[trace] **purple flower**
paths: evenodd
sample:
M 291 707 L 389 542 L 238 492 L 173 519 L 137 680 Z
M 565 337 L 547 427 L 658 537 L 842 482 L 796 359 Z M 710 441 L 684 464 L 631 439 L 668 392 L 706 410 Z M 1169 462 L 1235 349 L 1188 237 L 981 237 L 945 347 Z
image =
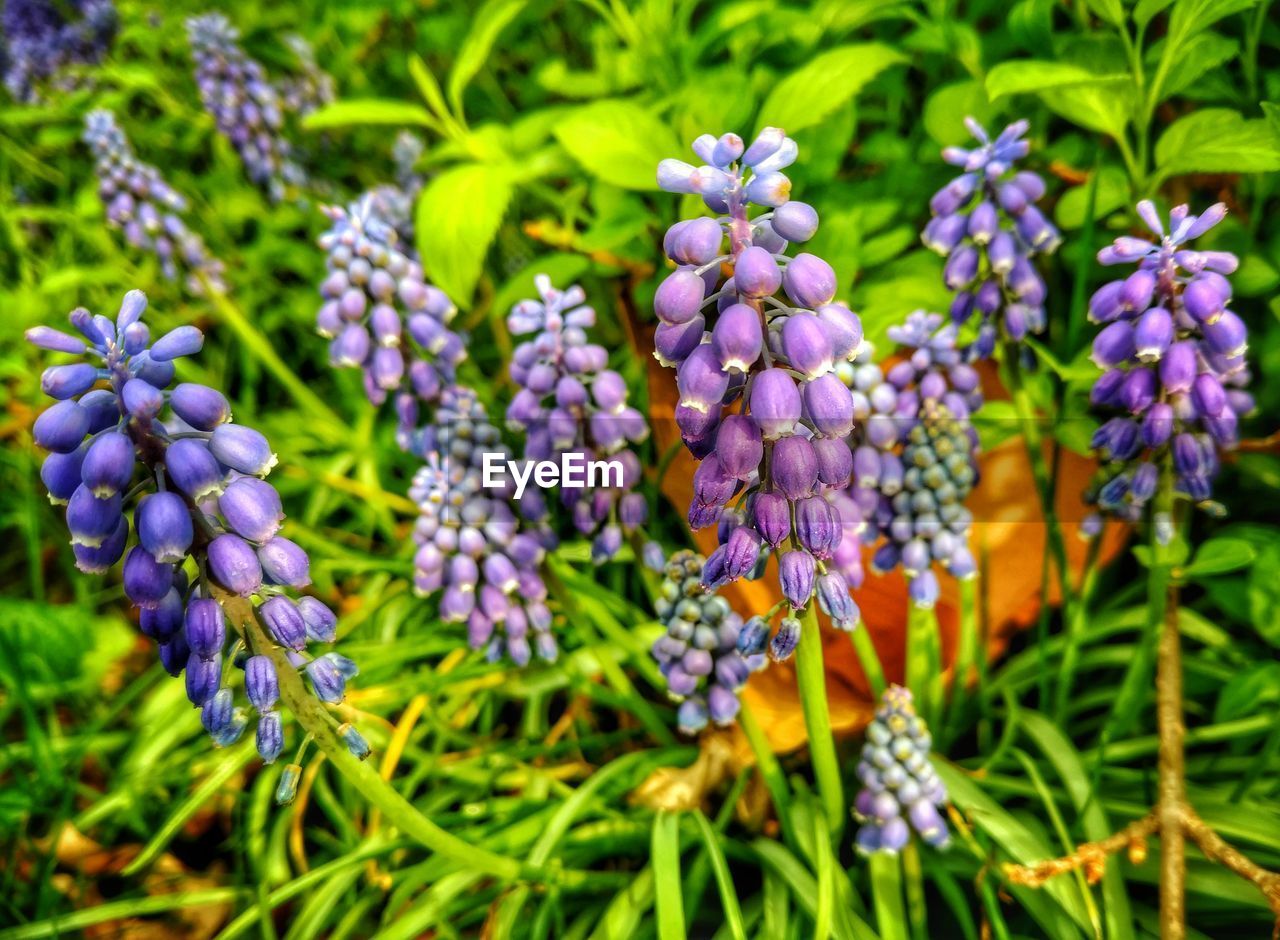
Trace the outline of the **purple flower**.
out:
M 414 587 L 421 596 L 440 593 L 439 612 L 443 621 L 466 624 L 469 646 L 485 650 L 491 661 L 506 655 L 518 665 L 527 664 L 534 654 L 550 662 L 557 657 L 546 588 L 538 571 L 548 539 L 546 531 L 517 515 L 509 473 L 506 486 L 486 487 L 483 468 L 488 454 L 506 466 L 511 456 L 472 390 L 454 385 L 443 392 L 435 423 L 424 431 L 425 462 L 414 479 L 408 495 L 421 509 L 412 534 L 416 543 Z
M 299 654 L 309 641 L 332 642 L 337 617 L 316 598 L 292 596 L 292 590 L 309 583 L 307 552 L 278 533 L 283 514 L 279 493 L 262 478 L 276 462 L 265 438 L 255 430 L 230 423 L 227 400 L 214 389 L 188 384 L 173 386 L 175 360 L 201 349 L 202 337 L 193 327 L 179 327 L 150 346 L 144 322 L 146 296 L 136 290 L 127 294 L 115 321 L 77 309 L 69 319 L 83 339 L 38 326 L 28 336 L 37 345 L 91 358 L 96 388 L 59 379 L 45 384 L 53 394 L 75 393 L 58 401 L 35 422 L 36 442 L 51 450 L 41 474 L 53 498 L 66 503 L 67 522 L 78 567 L 88 573 L 104 573 L 123 558 L 124 591 L 139 609 L 141 630 L 158 642 L 161 662 L 173 676 L 184 674 L 188 698 L 201 708 L 201 721 L 217 747 L 234 743 L 248 724 L 225 681 L 231 664 L 245 665 L 248 696 L 260 713 L 258 743 L 263 760 L 274 760 L 283 746 L 283 725 L 272 709 L 279 693 L 269 653 L 273 642 Z M 352 662 L 331 652 L 325 662 L 345 681 L 355 674 Z M 259 630 L 247 629 L 245 615 L 258 617 Z M 130 541 L 129 509 L 133 512 L 137 540 Z
M 764 667 L 763 640 L 753 638 L 750 645 L 762 647 L 741 651 L 743 622 L 723 597 L 703 590 L 706 559 L 690 550 L 677 551 L 665 562 L 655 610 L 667 631 L 654 642 L 651 652 L 667 682 L 670 697 L 681 704 L 677 717 L 681 732 L 695 734 L 711 723 L 721 727 L 732 724 L 740 708 L 739 693 L 750 673 Z
M 1095 432 L 1093 446 L 1106 463 L 1087 495 L 1102 511 L 1135 522 L 1156 493 L 1160 467 L 1172 463 L 1176 488 L 1195 502 L 1208 503 L 1219 464 L 1217 452 L 1234 448 L 1238 440 L 1238 420 L 1252 408 L 1252 399 L 1243 391 L 1251 379 L 1245 360 L 1246 333 L 1242 320 L 1228 308 L 1232 291 L 1226 276 L 1237 268 L 1236 256 L 1225 252 L 1191 250 L 1186 244 L 1215 226 L 1227 213 L 1219 203 L 1195 217 L 1184 204 L 1171 210 L 1167 229 L 1153 203 L 1138 203 L 1137 213 L 1151 231 L 1152 239 L 1123 236 L 1097 254 L 1103 265 L 1137 264 L 1136 272 L 1098 288 L 1090 301 L 1089 318 L 1104 325 L 1094 341 L 1094 362 L 1106 370 L 1094 385 L 1090 401 L 1103 413 L 1127 412 L 1127 417 L 1112 417 Z
M 970 350 L 976 356 L 989 356 L 998 334 L 1013 343 L 1045 328 L 1044 283 L 1030 261 L 1035 255 L 1053 253 L 1061 241 L 1058 233 L 1033 204 L 1044 195 L 1044 183 L 1036 173 L 1014 171 L 1015 162 L 1028 154 L 1031 145 L 1023 138 L 1029 126 L 1025 120 L 1010 124 L 994 141 L 973 118 L 966 118 L 966 125 L 980 145 L 972 149 L 949 147 L 942 152 L 943 160 L 963 171 L 931 199 L 932 218 L 921 234 L 924 244 L 947 259 L 943 278 L 948 289 L 957 293 L 950 312 L 957 324 L 967 321 L 976 310 L 980 317 L 979 337 Z
M 912 830 L 926 843 L 936 848 L 946 848 L 949 842 L 949 831 L 941 812 L 947 801 L 947 790 L 929 761 L 932 739 L 921 718 L 916 714 L 911 693 L 901 686 L 892 685 L 885 691 L 873 720 L 866 729 L 866 739 L 855 771 L 863 786 L 855 798 L 854 813 L 861 825 L 854 841 L 860 853 L 884 852 L 895 854 L 905 848 Z
M 86 116 L 83 138 L 93 153 L 99 183 L 98 192 L 110 226 L 120 230 L 128 245 L 155 255 L 166 278 L 174 281 L 182 274 L 191 293 L 201 294 L 206 283 L 216 290 L 223 290 L 223 264 L 209 253 L 201 237 L 188 228 L 182 216 L 187 211 L 187 201 L 165 182 L 156 168 L 139 160 L 111 110 L 94 110 Z M 155 346 L 158 361 L 168 360 L 160 343 Z
M 654 308 L 666 331 L 700 321 L 698 334 L 710 323 L 709 342 L 668 343 L 659 335 L 659 361 L 676 367 L 680 401 L 676 416 L 685 444 L 702 463 L 694 478 L 694 501 L 689 510 L 689 524 L 698 527 L 721 521 L 730 498 L 741 499 L 753 524 L 749 537 L 775 550 L 793 533 L 805 562 L 784 559 L 783 588 L 795 608 L 805 607 L 814 594 L 814 559 L 829 559 L 841 539 L 842 522 L 827 500 L 848 487 L 851 455 L 843 439 L 854 429 L 855 411 L 852 393 L 833 372 L 856 356 L 863 340 L 858 315 L 833 301 L 839 285 L 828 262 L 810 253 L 786 254 L 789 243 L 808 240 L 820 224 L 812 206 L 789 201 L 790 183 L 782 171 L 796 159 L 798 146 L 779 129 L 767 128 L 748 146 L 734 134 L 699 137 L 692 148 L 705 163 L 700 168 L 674 160 L 663 161 L 658 170 L 659 185 L 670 192 L 697 193 L 720 219 L 699 218 L 676 223 L 663 241 L 669 257 L 679 265 L 658 289 Z M 708 582 L 734 580 L 751 572 L 729 547 L 742 544 L 730 534 L 723 537 L 727 554 L 714 553 L 707 562 Z M 733 271 L 722 283 L 718 274 L 725 265 Z M 764 210 L 751 215 L 752 204 Z
M 46 90 L 75 88 L 80 84 L 75 75 L 65 73 L 69 66 L 94 63 L 108 50 L 117 29 L 117 14 L 112 0 L 83 0 L 62 4 L 44 0 L 6 0 L 0 13 L 0 33 L 4 38 L 4 47 L 0 52 L 0 63 L 5 87 L 15 100 L 25 103 L 39 101 Z
M 626 382 L 619 373 L 608 368 L 608 353 L 602 346 L 589 342 L 587 332 L 595 323 L 595 310 L 585 303 L 585 293 L 578 285 L 560 292 L 545 274 L 534 277 L 539 298 L 522 300 L 513 306 L 506 323 L 513 336 L 531 336 L 516 347 L 508 371 L 520 389 L 506 411 L 507 428 L 525 435 L 524 458 L 529 461 L 562 461 L 570 454 L 587 461 L 606 461 L 618 471 L 596 485 L 576 485 L 560 480 L 560 499 L 579 534 L 593 539 L 592 559 L 599 563 L 611 559 L 621 547 L 622 537 L 646 522 L 647 505 L 630 490 L 641 481 L 640 461 L 629 446 L 644 442 L 649 432 L 647 420 L 629 404 Z M 685 242 L 696 241 L 696 232 L 685 232 Z M 721 375 L 718 368 L 707 368 L 713 379 Z M 624 504 L 630 507 L 625 516 L 619 511 Z
M 420 453 L 416 432 L 418 403 L 433 404 L 455 377 L 457 364 L 466 356 L 463 339 L 448 327 L 457 309 L 440 290 L 426 283 L 417 255 L 401 235 L 406 221 L 396 213 L 396 203 L 382 190 L 374 190 L 344 209 L 332 206 L 324 209 L 333 225 L 318 241 L 326 256 L 327 275 L 319 288 L 324 300 L 316 316 L 317 332 L 331 339 L 330 358 L 334 366 L 362 368 L 366 395 L 377 406 L 393 395 L 400 418 L 400 446 Z
M 294 160 L 291 146 L 282 133 L 284 108 L 277 90 L 269 81 L 261 65 L 246 55 L 238 42 L 239 33 L 221 13 L 210 13 L 187 19 L 186 26 L 195 66 L 195 77 L 203 106 L 213 117 L 219 131 L 237 151 L 249 177 L 275 200 L 283 198 L 287 187 L 295 187 L 305 180 L 304 172 Z

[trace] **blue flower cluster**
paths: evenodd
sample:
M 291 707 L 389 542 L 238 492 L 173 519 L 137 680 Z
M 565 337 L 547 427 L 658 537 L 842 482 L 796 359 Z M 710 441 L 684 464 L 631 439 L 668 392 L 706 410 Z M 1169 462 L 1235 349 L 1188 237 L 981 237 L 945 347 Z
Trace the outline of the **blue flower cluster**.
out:
M 688 519 L 695 529 L 720 522 L 733 499 L 746 509 L 707 561 L 703 579 L 711 588 L 754 572 L 762 552 L 778 551 L 781 591 L 795 611 L 807 607 L 816 592 L 838 626 L 851 630 L 858 620 L 844 573 L 829 563 L 843 539 L 843 519 L 832 498 L 848 487 L 854 461 L 846 439 L 853 429 L 853 401 L 835 366 L 855 356 L 864 338 L 858 315 L 834 300 L 838 285 L 831 265 L 811 253 L 785 254 L 790 243 L 808 241 L 820 222 L 812 206 L 790 200 L 791 183 L 782 171 L 798 157 L 797 143 L 778 128 L 767 128 L 748 146 L 735 134 L 701 136 L 692 145 L 704 166 L 664 159 L 658 169 L 658 185 L 670 192 L 698 195 L 719 218 L 701 217 L 678 222 L 667 232 L 663 247 L 676 267 L 657 289 L 653 306 L 660 321 L 655 337 L 657 359 L 676 368 L 679 399 L 675 417 L 687 448 L 700 460 Z M 722 265 L 733 271 L 721 284 Z M 767 210 L 751 217 L 751 205 Z
M 223 263 L 210 255 L 201 237 L 188 229 L 181 216 L 187 207 L 186 200 L 166 183 L 156 168 L 137 159 L 123 131 L 117 124 L 112 111 L 100 109 L 87 114 L 83 138 L 94 154 L 99 193 L 110 225 L 120 229 L 128 245 L 155 253 L 166 279 L 175 280 L 180 271 L 185 273 L 188 289 L 197 294 L 202 293 L 206 283 L 214 290 L 223 290 Z
M 412 535 L 419 548 L 415 556 L 415 589 L 424 596 L 442 591 L 438 612 L 445 622 L 466 622 L 470 647 L 485 650 L 492 662 L 506 655 L 518 665 L 528 664 L 534 649 L 542 660 L 554 661 L 557 655 L 551 613 L 546 604 L 547 590 L 538 569 L 546 550 L 542 539 L 525 531 L 510 504 L 510 491 L 484 487 L 483 465 L 487 453 L 505 462 L 510 456 L 496 427 L 489 422 L 487 412 L 470 389 L 451 385 L 441 396 L 434 423 L 423 430 L 424 462 L 408 494 L 421 510 Z
M 46 82 L 65 83 L 64 70 L 73 65 L 98 61 L 110 46 L 117 28 L 117 17 L 114 3 L 109 0 L 71 0 L 65 3 L 55 3 L 51 0 L 4 0 L 0 21 L 0 58 L 6 90 L 18 101 L 29 102 L 37 100 L 42 85 Z
M 979 375 L 956 344 L 957 325 L 943 322 L 942 315 L 916 312 L 887 333 L 902 349 L 905 357 L 891 366 L 878 381 L 879 367 L 865 366 L 854 372 L 859 411 L 869 409 L 866 441 L 855 450 L 856 486 L 878 493 L 873 532 L 886 538 L 871 560 L 874 570 L 885 572 L 901 564 L 908 577 L 910 597 L 918 607 L 933 607 L 940 591 L 932 566 L 936 562 L 956 578 L 973 577 L 977 568 L 967 540 L 973 517 L 964 502 L 978 479 L 978 438 L 970 419 L 982 403 Z
M 922 719 L 916 714 L 911 693 L 901 686 L 893 685 L 885 691 L 873 720 L 866 729 L 866 740 L 855 772 L 863 786 L 855 798 L 855 814 L 861 824 L 854 840 L 861 853 L 883 852 L 895 854 L 907 845 L 913 829 L 926 844 L 943 849 L 949 844 L 950 835 L 941 811 L 947 800 L 947 790 L 929 761 L 932 739 Z
M 280 533 L 284 516 L 279 494 L 265 479 L 277 459 L 258 431 L 232 422 L 229 401 L 216 389 L 192 383 L 174 384 L 176 360 L 200 351 L 204 336 L 193 326 L 178 327 L 153 342 L 143 318 L 147 297 L 136 289 L 126 295 L 115 321 L 78 308 L 69 317 L 79 336 L 42 326 L 28 330 L 27 340 L 42 348 L 79 357 L 78 361 L 45 369 L 42 389 L 57 402 L 38 417 L 32 430 L 37 444 L 50 452 L 40 471 L 52 501 L 66 504 L 66 519 L 78 568 L 87 573 L 103 574 L 123 558 L 123 590 L 140 610 L 140 629 L 158 643 L 160 660 L 171 675 L 185 674 L 186 692 L 215 743 L 223 747 L 239 739 L 250 719 L 230 690 L 233 666 L 243 670 L 245 693 L 257 717 L 257 748 L 265 762 L 275 761 L 284 746 L 274 649 L 286 650 L 289 662 L 304 672 L 321 702 L 339 703 L 356 664 L 335 652 L 309 656 L 308 643 L 332 643 L 337 617 L 321 601 L 298 592 L 310 582 L 308 553 Z M 353 727 L 340 730 L 356 756 L 365 757 L 370 749 Z M 259 629 L 246 629 L 245 616 L 256 618 Z
M 1104 371 L 1091 390 L 1091 403 L 1109 413 L 1118 413 L 1099 428 L 1091 442 L 1105 464 L 1102 483 L 1091 493 L 1100 510 L 1133 521 L 1157 492 L 1162 458 L 1171 455 L 1177 490 L 1198 503 L 1210 503 L 1221 450 L 1236 447 L 1239 418 L 1254 410 L 1254 399 L 1245 388 L 1251 380 L 1246 361 L 1247 331 L 1242 319 L 1227 307 L 1233 292 L 1227 276 L 1236 270 L 1239 260 L 1230 252 L 1193 250 L 1187 244 L 1211 229 L 1226 216 L 1226 206 L 1218 203 L 1196 217 L 1183 204 L 1171 210 L 1167 230 L 1153 203 L 1143 200 L 1136 210 L 1155 238 L 1121 237 L 1097 255 L 1103 265 L 1137 264 L 1136 272 L 1102 286 L 1090 299 L 1089 319 L 1103 325 L 1093 343 L 1092 360 Z
M 466 355 L 462 338 L 448 327 L 457 309 L 443 292 L 425 282 L 422 269 L 411 248 L 403 246 L 387 204 L 377 191 L 366 194 L 346 209 L 328 206 L 325 211 L 334 224 L 318 241 L 326 254 L 327 275 L 319 288 L 324 301 L 316 317 L 319 334 L 331 338 L 330 359 L 334 366 L 362 368 L 366 393 L 371 402 L 380 405 L 394 391 L 403 447 L 421 452 L 413 440 L 419 423 L 419 403 L 433 403 L 454 379 L 457 365 Z
M 680 702 L 677 719 L 680 730 L 691 735 L 700 731 L 710 722 L 723 727 L 732 723 L 740 709 L 739 693 L 750 673 L 763 667 L 766 657 L 758 650 L 745 655 L 738 650 L 744 624 L 725 598 L 705 590 L 702 585 L 704 557 L 690 550 L 679 550 L 657 568 L 664 576 L 654 608 L 667 631 L 654 642 L 652 650 L 673 700 Z
M 933 196 L 930 205 L 933 216 L 921 235 L 925 245 L 947 258 L 943 278 L 948 289 L 957 292 L 950 311 L 953 321 L 962 325 L 976 313 L 981 317 L 973 352 L 980 357 L 990 356 L 999 338 L 1016 342 L 1045 328 L 1045 283 L 1032 262 L 1034 255 L 1052 253 L 1060 243 L 1060 235 L 1035 204 L 1046 192 L 1042 178 L 1033 172 L 1015 170 L 1015 162 L 1028 154 L 1031 145 L 1023 138 L 1029 126 L 1025 120 L 1010 124 L 994 141 L 974 119 L 966 117 L 966 125 L 980 145 L 970 150 L 952 146 L 943 150 L 943 160 L 964 171 Z
M 593 537 L 592 555 L 597 564 L 611 559 L 621 547 L 624 536 L 646 522 L 647 504 L 644 495 L 631 491 L 642 479 L 641 461 L 627 445 L 642 443 L 650 432 L 644 416 L 628 404 L 628 388 L 621 375 L 607 367 L 609 357 L 604 347 L 588 341 L 587 330 L 595 325 L 595 310 L 585 304 L 585 292 L 576 285 L 562 292 L 553 287 L 547 275 L 534 278 L 540 298 L 518 301 L 507 318 L 508 330 L 515 336 L 535 335 L 515 348 L 510 367 L 511 378 L 521 387 L 505 413 L 509 430 L 525 433 L 524 459 L 534 461 L 559 461 L 568 454 L 609 465 L 607 472 L 617 475 L 618 485 L 572 488 L 561 484 L 561 500 L 570 511 L 574 527 L 584 536 Z
M 299 73 L 280 80 L 277 84 L 278 94 L 285 110 L 300 116 L 305 116 L 334 101 L 336 97 L 334 78 L 319 66 L 312 45 L 303 37 L 293 33 L 285 38 L 285 42 L 300 66 Z
M 283 198 L 288 187 L 300 185 L 305 179 L 304 172 L 294 159 L 290 142 L 283 136 L 284 104 L 260 63 L 246 55 L 238 43 L 239 33 L 221 13 L 210 13 L 188 19 L 187 29 L 195 65 L 195 78 L 204 108 L 214 117 L 217 128 L 236 149 L 250 179 L 274 200 Z

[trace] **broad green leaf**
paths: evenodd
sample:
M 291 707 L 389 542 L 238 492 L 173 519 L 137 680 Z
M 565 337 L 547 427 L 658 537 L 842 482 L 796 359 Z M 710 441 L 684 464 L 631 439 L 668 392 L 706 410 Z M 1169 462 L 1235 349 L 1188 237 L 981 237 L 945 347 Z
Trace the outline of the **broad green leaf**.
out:
M 1186 579 L 1225 573 L 1249 566 L 1256 557 L 1256 551 L 1250 543 L 1242 539 L 1223 537 L 1216 537 L 1202 544 L 1193 557 L 1191 562 L 1182 573 Z
M 456 114 L 462 115 L 462 97 L 466 87 L 488 60 L 496 42 L 503 31 L 517 17 L 527 4 L 527 0 L 489 0 L 473 14 L 472 27 L 459 50 L 448 79 L 448 95 Z
M 1120 167 L 1108 165 L 1101 168 L 1098 173 L 1094 212 L 1095 219 L 1103 219 L 1112 212 L 1126 205 L 1129 197 L 1128 177 Z M 1089 181 L 1071 188 L 1060 199 L 1055 211 L 1055 221 L 1062 229 L 1078 229 L 1085 224 L 1088 205 Z
M 1124 11 L 1120 0 L 1086 0 L 1088 7 L 1100 18 L 1112 26 L 1116 26 L 1122 23 L 1124 19 Z
M 839 47 L 817 55 L 806 64 L 777 82 L 762 106 L 758 126 L 778 126 L 791 133 L 816 125 L 838 108 L 856 96 L 865 85 L 887 68 L 905 61 L 905 57 L 895 49 L 880 43 L 864 43 Z
M 1189 173 L 1237 173 L 1268 172 L 1280 169 L 1280 142 L 1265 119 L 1246 119 L 1237 112 L 1229 109 L 1207 109 L 1191 113 L 1177 120 L 1164 131 L 1155 148 L 1158 179 Z
M 479 278 L 485 256 L 506 211 L 513 193 L 512 170 L 505 164 L 476 164 L 453 167 L 432 180 L 420 196 L 416 213 L 416 228 L 419 251 L 431 279 L 460 306 L 469 306 L 473 290 Z
M 1280 582 L 1275 573 L 1280 567 L 1280 543 L 1273 543 L 1262 550 L 1250 574 L 1247 587 L 1252 626 L 1257 633 L 1274 647 L 1280 647 Z
M 1045 104 L 1056 113 L 1082 127 L 1104 133 L 1114 138 L 1121 138 L 1130 119 L 1133 106 L 1133 94 L 1131 86 L 1108 82 L 1102 85 L 1066 87 L 1043 91 L 1041 97 Z
M 969 139 L 969 134 L 964 124 L 965 117 L 971 116 L 984 125 L 989 125 L 997 110 L 992 106 L 982 85 L 978 81 L 970 79 L 943 86 L 932 93 L 925 104 L 923 114 L 924 128 L 931 138 L 940 145 L 958 144 Z
M 438 81 L 422 59 L 417 54 L 409 56 L 408 65 L 410 74 L 419 92 L 435 114 L 443 121 L 448 123 L 452 116 L 446 103 Z
M 1180 56 L 1178 68 L 1171 70 L 1162 87 L 1163 97 L 1167 99 L 1190 89 L 1200 77 L 1217 67 L 1235 59 L 1239 51 L 1238 41 L 1208 30 L 1195 36 L 1184 45 L 1184 50 Z
M 604 100 L 573 110 L 554 127 L 554 135 L 567 152 L 589 172 L 605 181 L 627 189 L 655 190 L 657 166 L 662 159 L 680 156 L 683 152 L 670 129 L 649 110 L 633 102 L 624 100 Z
M 1035 93 L 1084 86 L 1096 88 L 1126 84 L 1132 80 L 1130 76 L 1124 74 L 1100 75 L 1086 68 L 1068 63 L 1028 59 L 1020 59 L 997 64 L 987 75 L 986 90 L 992 101 L 1008 95 L 1023 93 Z
M 344 99 L 324 106 L 304 118 L 301 125 L 308 130 L 319 130 L 356 125 L 415 126 L 436 127 L 437 123 L 433 116 L 422 107 L 405 102 L 385 99 Z

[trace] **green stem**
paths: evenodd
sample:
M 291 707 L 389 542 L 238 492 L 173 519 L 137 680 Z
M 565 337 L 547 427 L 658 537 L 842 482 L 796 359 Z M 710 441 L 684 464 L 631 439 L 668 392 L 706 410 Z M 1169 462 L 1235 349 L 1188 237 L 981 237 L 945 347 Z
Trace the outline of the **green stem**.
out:
M 768 739 L 749 706 L 744 701 L 738 716 L 738 723 L 743 730 L 751 747 L 763 780 L 773 802 L 784 839 L 792 849 L 797 849 L 800 844 L 794 833 L 789 809 L 791 804 L 789 787 L 781 766 L 769 743 Z
M 352 755 L 335 731 L 336 723 L 319 700 L 309 694 L 298 671 L 289 661 L 286 651 L 272 642 L 265 633 L 251 605 L 246 599 L 229 595 L 215 588 L 215 595 L 231 619 L 239 625 L 253 650 L 270 656 L 276 667 L 282 701 L 328 759 L 362 796 L 381 811 L 385 820 L 428 850 L 450 858 L 466 869 L 477 871 L 506 882 L 524 880 L 569 885 L 581 883 L 589 877 L 588 873 L 560 870 L 548 870 L 497 854 L 453 836 L 422 814 L 372 768 Z
M 1056 723 L 1063 728 L 1073 686 L 1074 673 L 1078 663 L 1081 645 L 1087 622 L 1089 602 L 1095 590 L 1099 571 L 1098 566 L 1102 538 L 1100 534 L 1090 541 L 1080 587 L 1075 596 L 1065 634 L 1065 640 L 1054 711 Z
M 878 700 L 887 688 L 887 683 L 879 656 L 869 632 L 864 623 L 858 622 L 851 634 L 851 641 L 873 696 Z
M 1056 566 L 1063 607 L 1067 609 L 1071 596 L 1065 545 L 1054 503 L 1054 483 L 1044 456 L 1043 441 L 1037 413 L 1023 382 L 1020 361 L 1020 350 L 1015 344 L 1005 344 L 1003 360 L 1006 384 L 1010 391 L 1028 455 L 1046 526 L 1046 548 Z M 1048 578 L 1042 578 L 1039 649 L 1044 653 L 1049 607 Z M 1040 701 L 1046 704 L 1049 700 L 1050 670 L 1045 662 L 1040 670 Z
M 838 840 L 845 823 L 844 796 L 832 729 L 826 690 L 821 630 L 815 604 L 812 600 L 800 615 L 802 625 L 797 658 L 796 671 L 800 697 L 810 746 L 810 753 L 818 788 L 833 838 Z
M 977 594 L 978 576 L 959 581 L 960 598 L 958 643 L 948 700 L 948 712 L 945 740 L 952 740 L 962 721 L 963 706 L 968 700 L 969 679 L 979 655 L 979 622 L 977 606 Z M 978 678 L 982 678 L 981 671 Z

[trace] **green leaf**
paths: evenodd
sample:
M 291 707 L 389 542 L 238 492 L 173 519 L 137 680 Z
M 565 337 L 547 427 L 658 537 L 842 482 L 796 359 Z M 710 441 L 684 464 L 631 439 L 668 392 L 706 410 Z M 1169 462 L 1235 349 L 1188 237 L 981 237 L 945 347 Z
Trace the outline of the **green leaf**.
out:
M 408 66 L 410 74 L 419 92 L 435 114 L 444 122 L 449 122 L 452 116 L 446 103 L 439 84 L 434 75 L 419 56 L 415 54 L 409 57 Z
M 1037 60 L 1020 59 L 997 64 L 987 75 L 986 90 L 992 101 L 1008 95 L 1023 93 L 1037 93 L 1081 86 L 1095 87 L 1120 85 L 1132 81 L 1131 77 L 1124 74 L 1100 75 L 1086 68 L 1068 63 Z
M 567 152 L 589 172 L 607 182 L 627 189 L 657 190 L 656 167 L 662 159 L 676 156 L 682 151 L 672 131 L 649 110 L 631 101 L 617 99 L 599 101 L 573 111 L 555 126 L 554 135 Z
M 882 940 L 908 940 L 907 920 L 903 902 L 903 890 L 901 874 L 901 861 L 898 856 L 874 852 L 869 861 L 870 881 L 878 931 Z
M 1108 165 L 1098 171 L 1094 213 L 1095 220 L 1102 220 L 1111 213 L 1127 204 L 1129 196 L 1128 179 L 1126 173 L 1119 167 Z M 1070 188 L 1061 198 L 1055 210 L 1055 221 L 1062 229 L 1079 229 L 1085 224 L 1088 205 L 1089 182 Z
M 402 101 L 383 99 L 344 99 L 325 106 L 303 118 L 302 125 L 307 130 L 320 130 L 357 125 L 410 126 L 436 127 L 438 122 L 424 108 Z
M 1217 537 L 1205 542 L 1196 552 L 1191 562 L 1182 573 L 1185 578 L 1192 578 L 1225 573 L 1249 566 L 1256 559 L 1256 550 L 1247 540 L 1226 537 Z
M 1107 82 L 1101 85 L 1065 87 L 1042 92 L 1041 97 L 1045 104 L 1056 113 L 1082 127 L 1102 133 L 1117 139 L 1121 138 L 1132 114 L 1133 102 L 1132 86 Z
M 434 179 L 420 195 L 416 213 L 416 228 L 419 251 L 432 280 L 460 306 L 468 306 L 486 254 L 507 209 L 514 190 L 512 168 L 502 164 L 469 164 L 450 169 Z
M 1252 626 L 1260 636 L 1274 647 L 1280 647 L 1280 581 L 1274 574 L 1280 567 L 1280 543 L 1272 543 L 1262 550 L 1250 574 L 1247 588 Z
M 717 833 L 701 811 L 694 810 L 692 814 L 703 842 L 714 873 L 725 917 L 725 926 L 729 935 L 734 940 L 746 940 L 746 933 L 735 884 Z
M 1088 7 L 1100 18 L 1112 26 L 1119 26 L 1124 21 L 1124 11 L 1120 0 L 1086 0 Z
M 489 59 L 495 43 L 505 28 L 517 17 L 527 4 L 527 0 L 490 0 L 473 13 L 472 27 L 459 50 L 448 79 L 448 94 L 454 110 L 459 116 L 463 112 L 462 97 L 466 87 Z
M 651 843 L 651 855 L 655 876 L 655 900 L 657 913 L 658 940 L 683 940 L 687 936 L 682 899 L 680 861 L 679 817 L 675 813 L 659 811 L 654 818 Z
M 758 124 L 777 126 L 791 133 L 819 124 L 830 114 L 856 96 L 862 88 L 884 70 L 907 60 L 899 51 L 880 43 L 864 43 L 839 47 L 817 55 L 806 64 L 777 82 L 761 108 Z
M 1280 170 L 1280 146 L 1268 122 L 1263 119 L 1246 119 L 1237 112 L 1229 109 L 1206 109 L 1191 113 L 1177 120 L 1164 131 L 1156 145 L 1155 152 L 1158 180 L 1189 173 L 1248 173 Z
M 923 115 L 923 125 L 930 137 L 940 145 L 954 144 L 970 138 L 964 123 L 965 116 L 971 116 L 984 125 L 989 125 L 996 111 L 992 106 L 981 83 L 971 79 L 942 86 L 932 93 L 925 104 Z
M 1140 0 L 1134 10 L 1133 18 L 1138 27 L 1144 27 L 1157 15 L 1171 4 L 1174 0 Z
M 1178 68 L 1170 72 L 1163 85 L 1163 97 L 1167 99 L 1183 92 L 1192 87 L 1199 78 L 1215 68 L 1235 59 L 1239 51 L 1239 42 L 1215 32 L 1210 31 L 1196 35 L 1186 43 L 1180 56 Z

